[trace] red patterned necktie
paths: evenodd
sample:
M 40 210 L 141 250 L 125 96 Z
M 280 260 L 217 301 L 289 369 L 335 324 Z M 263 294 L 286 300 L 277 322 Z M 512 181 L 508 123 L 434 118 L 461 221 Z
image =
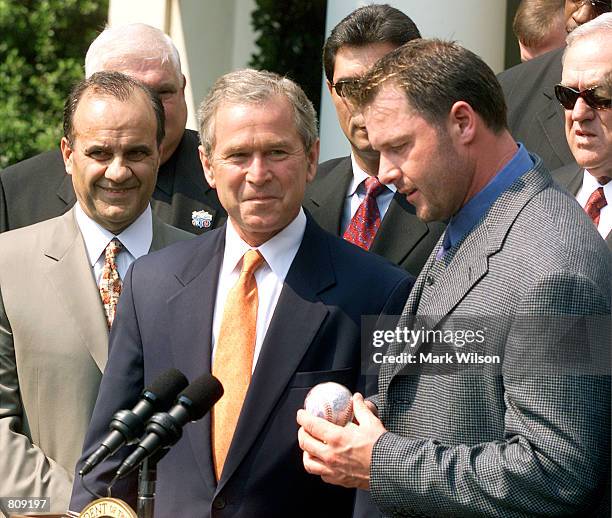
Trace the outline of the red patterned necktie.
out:
M 600 187 L 594 191 L 589 198 L 585 206 L 585 210 L 588 216 L 592 219 L 596 226 L 600 225 L 599 224 L 601 209 L 607 205 L 607 201 L 605 197 L 603 187 Z
M 365 180 L 366 194 L 343 236 L 344 239 L 366 250 L 369 250 L 381 222 L 380 214 L 376 200 L 376 197 L 385 189 L 385 185 L 380 182 L 377 177 L 370 176 Z
M 114 238 L 107 245 L 105 251 L 105 259 L 99 289 L 105 311 L 108 327 L 110 328 L 113 322 L 115 315 L 117 303 L 122 289 L 122 282 L 117 270 L 116 259 L 123 246 L 119 240 Z

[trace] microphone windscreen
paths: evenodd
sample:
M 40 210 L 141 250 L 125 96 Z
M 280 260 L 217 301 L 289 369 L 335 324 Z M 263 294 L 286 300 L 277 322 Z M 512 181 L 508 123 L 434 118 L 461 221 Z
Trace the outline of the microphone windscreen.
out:
M 144 392 L 149 391 L 157 397 L 153 403 L 157 411 L 164 411 L 168 409 L 176 399 L 177 394 L 188 386 L 188 381 L 182 372 L 175 368 L 171 368 L 161 373 Z
M 183 397 L 191 401 L 189 412 L 190 419 L 194 421 L 202 418 L 223 395 L 223 388 L 219 380 L 209 373 L 204 373 L 193 382 L 178 396 L 179 400 Z

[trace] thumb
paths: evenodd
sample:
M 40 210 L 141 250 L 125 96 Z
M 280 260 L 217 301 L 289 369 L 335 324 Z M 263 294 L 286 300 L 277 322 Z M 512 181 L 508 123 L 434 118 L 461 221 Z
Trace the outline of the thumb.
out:
M 353 410 L 355 419 L 359 424 L 364 423 L 377 418 L 368 407 L 365 402 L 363 396 L 358 392 L 353 395 Z

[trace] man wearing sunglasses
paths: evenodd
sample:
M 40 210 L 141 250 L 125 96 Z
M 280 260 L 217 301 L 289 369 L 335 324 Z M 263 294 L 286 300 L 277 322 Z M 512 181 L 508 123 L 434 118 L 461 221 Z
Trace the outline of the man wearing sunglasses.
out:
M 563 110 L 555 99 L 554 86 L 561 81 L 561 61 L 564 48 L 552 51 L 514 67 L 500 74 L 498 78 L 504 92 L 508 109 L 508 125 L 514 138 L 525 144 L 526 148 L 540 156 L 550 171 L 571 163 L 574 159 L 563 134 Z M 609 11 L 611 4 L 610 0 L 566 0 L 564 9 L 566 31 L 570 33 L 579 26 Z
M 556 179 L 572 192 L 596 225 L 600 234 L 612 250 L 612 208 L 609 204 L 612 200 L 612 100 L 612 19 L 612 13 L 607 13 L 577 29 L 567 39 L 567 49 L 563 58 L 562 83 L 555 87 L 556 97 L 564 109 L 566 138 L 576 162 L 567 165 L 554 172 Z
M 323 48 L 323 58 L 327 87 L 335 107 L 339 124 L 351 147 L 351 155 L 333 159 L 319 165 L 316 178 L 308 187 L 304 200 L 304 206 L 324 229 L 376 254 L 384 256 L 416 276 L 445 227 L 440 223 L 423 223 L 416 217 L 414 207 L 398 194 L 393 185 L 383 186 L 378 180 L 379 153 L 372 149 L 362 116 L 349 109 L 344 94 L 345 87 L 356 81 L 380 58 L 408 41 L 421 37 L 418 29 L 412 20 L 401 11 L 388 5 L 368 5 L 355 10 L 341 21 L 332 31 Z

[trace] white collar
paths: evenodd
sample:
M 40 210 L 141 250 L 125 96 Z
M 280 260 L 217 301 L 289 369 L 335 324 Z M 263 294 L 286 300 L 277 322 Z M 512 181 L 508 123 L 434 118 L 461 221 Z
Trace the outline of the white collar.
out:
M 259 251 L 274 274 L 283 282 L 302 241 L 306 225 L 306 217 L 302 208 L 292 222 L 270 239 L 255 249 Z M 250 249 L 255 248 L 250 246 L 240 238 L 234 227 L 230 216 L 226 226 L 226 236 L 224 260 L 224 264 L 230 271 L 234 270 L 245 253 Z
M 153 235 L 152 224 L 152 214 L 150 204 L 148 204 L 146 208 L 136 220 L 118 235 L 115 235 L 101 226 L 87 215 L 83 210 L 78 201 L 75 206 L 75 218 L 84 240 L 90 263 L 92 266 L 96 263 L 110 241 L 115 237 L 119 239 L 126 250 L 135 258 L 147 254 L 150 249 Z
M 371 176 L 362 169 L 357 163 L 355 157 L 353 153 L 350 154 L 351 160 L 353 176 L 348 190 L 347 197 L 352 197 L 356 192 L 359 187 L 365 180 Z M 385 184 L 388 189 L 395 193 L 397 189 L 394 184 Z

